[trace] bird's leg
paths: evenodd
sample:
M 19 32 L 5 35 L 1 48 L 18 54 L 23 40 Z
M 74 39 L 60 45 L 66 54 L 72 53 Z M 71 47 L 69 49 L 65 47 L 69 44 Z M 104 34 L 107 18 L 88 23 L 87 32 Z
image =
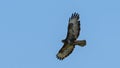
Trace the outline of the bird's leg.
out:
M 76 45 L 78 45 L 82 47 L 86 45 L 86 40 L 75 40 L 74 43 Z

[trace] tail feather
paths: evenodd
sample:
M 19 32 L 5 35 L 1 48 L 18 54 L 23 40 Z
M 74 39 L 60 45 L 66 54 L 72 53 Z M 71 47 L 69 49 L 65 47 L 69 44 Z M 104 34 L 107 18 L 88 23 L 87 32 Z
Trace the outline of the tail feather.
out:
M 77 40 L 73 43 L 76 45 L 78 45 L 82 47 L 86 45 L 86 40 Z

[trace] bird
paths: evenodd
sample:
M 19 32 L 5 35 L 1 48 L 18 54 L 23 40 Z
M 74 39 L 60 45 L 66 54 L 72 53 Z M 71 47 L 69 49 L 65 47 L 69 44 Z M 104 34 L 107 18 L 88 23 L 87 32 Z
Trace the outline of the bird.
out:
M 58 51 L 57 56 L 56 54 L 57 59 L 62 60 L 70 55 L 73 51 L 76 45 L 83 47 L 86 45 L 86 40 L 77 40 L 77 39 L 79 36 L 81 28 L 80 27 L 81 23 L 80 25 L 80 19 L 79 21 L 80 17 L 79 14 L 75 12 L 73 13 L 72 14 L 70 18 L 69 17 L 68 25 L 67 30 L 68 28 L 67 33 L 67 35 L 65 39 L 63 40 L 62 41 L 63 45 L 61 49 Z

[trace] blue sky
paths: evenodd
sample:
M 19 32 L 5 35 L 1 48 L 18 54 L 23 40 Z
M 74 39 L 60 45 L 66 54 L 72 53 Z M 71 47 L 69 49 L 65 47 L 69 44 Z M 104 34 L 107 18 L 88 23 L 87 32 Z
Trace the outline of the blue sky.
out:
M 0 68 L 75 68 L 120 68 L 120 45 L 119 41 L 120 37 L 120 6 L 120 1 L 118 0 L 98 0 L 100 1 L 94 0 L 48 0 L 1 0 L 0 3 Z M 62 61 L 60 61 L 56 59 L 56 55 L 59 50 L 62 46 L 61 40 L 65 38 L 66 36 L 67 30 L 68 20 L 72 13 L 73 13 L 77 11 L 80 15 L 81 25 L 81 34 L 78 39 L 85 39 L 87 40 L 87 44 L 85 47 L 81 47 L 77 46 L 76 47 L 71 55 Z

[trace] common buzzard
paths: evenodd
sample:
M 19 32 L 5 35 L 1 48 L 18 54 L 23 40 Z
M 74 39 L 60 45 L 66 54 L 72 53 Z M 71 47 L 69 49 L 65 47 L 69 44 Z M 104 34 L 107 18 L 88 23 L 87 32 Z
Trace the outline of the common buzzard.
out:
M 69 19 L 68 29 L 67 36 L 64 40 L 61 41 L 65 44 L 63 46 L 59 51 L 56 56 L 58 59 L 62 60 L 70 54 L 71 54 L 75 47 L 75 45 L 77 45 L 82 46 L 82 47 L 86 45 L 86 40 L 77 40 L 77 39 L 79 35 L 80 29 L 81 31 L 80 25 L 79 14 L 75 12 L 75 14 L 74 12 L 70 18 Z

